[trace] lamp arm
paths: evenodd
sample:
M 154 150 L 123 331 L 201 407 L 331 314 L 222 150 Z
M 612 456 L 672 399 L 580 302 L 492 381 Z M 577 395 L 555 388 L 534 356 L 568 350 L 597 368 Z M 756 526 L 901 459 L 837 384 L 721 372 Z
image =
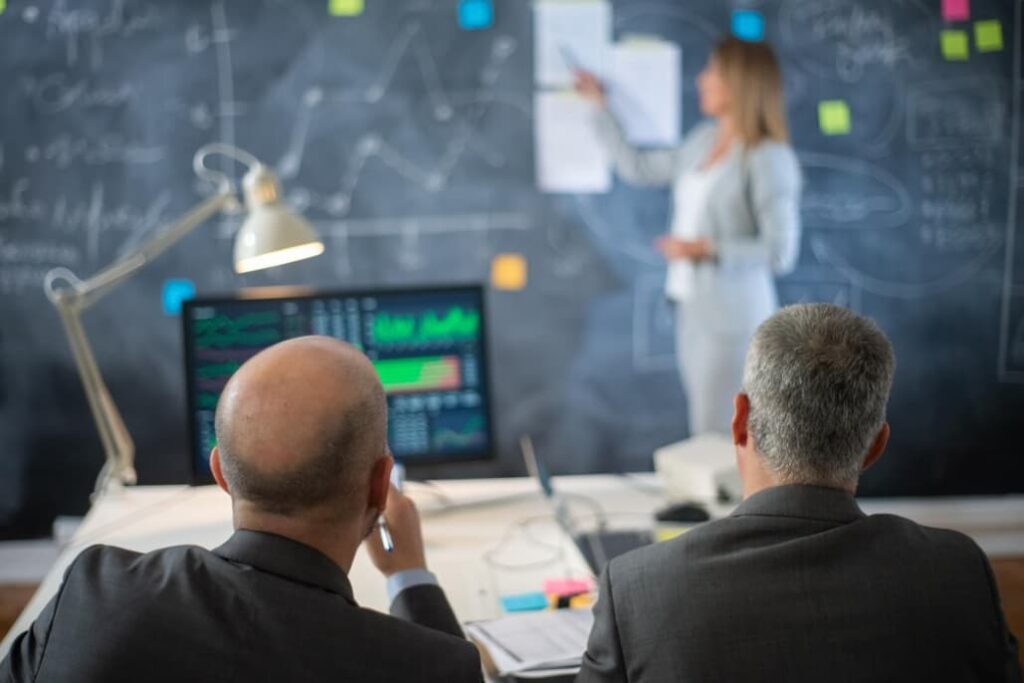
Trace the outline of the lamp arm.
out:
M 68 299 L 62 299 L 56 305 L 69 341 L 90 409 L 102 443 L 105 455 L 105 463 L 97 479 L 93 497 L 98 496 L 112 480 L 128 485 L 136 483 L 136 473 L 134 469 L 134 443 L 103 379 L 81 322 L 80 312 L 70 305 Z
M 231 186 L 222 186 L 219 193 L 198 205 L 168 229 L 161 231 L 129 255 L 85 281 L 80 280 L 67 268 L 56 268 L 48 272 L 44 281 L 45 293 L 59 312 L 105 453 L 105 464 L 97 480 L 94 497 L 102 492 L 112 480 L 125 484 L 134 484 L 136 480 L 134 465 L 134 443 L 104 381 L 81 322 L 81 313 L 211 217 L 236 202 Z M 59 287 L 55 284 L 63 279 L 67 286 Z
M 80 313 L 100 300 L 113 288 L 130 277 L 190 233 L 207 220 L 221 211 L 234 206 L 236 202 L 233 190 L 223 187 L 220 192 L 199 204 L 170 227 L 160 231 L 132 252 L 85 281 L 81 281 L 65 268 L 52 269 L 47 275 L 44 286 L 48 298 L 56 304 L 56 297 L 67 297 L 73 299 L 73 305 Z M 66 280 L 71 287 L 56 289 L 53 283 L 59 279 Z

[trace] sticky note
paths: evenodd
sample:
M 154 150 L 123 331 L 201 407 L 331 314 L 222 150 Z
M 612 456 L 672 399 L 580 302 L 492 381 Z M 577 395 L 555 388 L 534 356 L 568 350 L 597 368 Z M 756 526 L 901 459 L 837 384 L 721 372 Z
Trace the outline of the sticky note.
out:
M 328 5 L 328 11 L 331 16 L 344 16 L 348 17 L 361 15 L 364 10 L 364 0 L 329 0 Z
M 969 57 L 969 50 L 968 37 L 966 32 L 961 30 L 943 30 L 940 37 L 942 54 L 947 61 L 967 61 Z
M 516 612 L 533 611 L 546 609 L 549 605 L 548 600 L 545 594 L 541 592 L 527 593 L 501 596 L 501 602 L 503 609 L 507 612 Z
M 975 35 L 975 44 L 978 52 L 991 52 L 1003 50 L 1003 36 L 1001 23 L 997 20 L 987 20 L 985 21 L 978 21 L 974 23 Z
M 584 578 L 582 579 L 549 579 L 544 581 L 543 588 L 543 592 L 547 595 L 566 596 L 589 592 L 594 589 L 594 582 L 590 579 Z
M 819 126 L 823 134 L 831 136 L 848 134 L 851 129 L 851 120 L 849 108 L 846 102 L 842 100 L 825 100 L 818 103 Z
M 166 315 L 171 316 L 175 316 L 180 314 L 183 302 L 194 297 L 196 293 L 196 289 L 194 284 L 191 280 L 185 279 L 169 279 L 164 282 L 162 293 L 163 310 Z
M 674 539 L 693 528 L 693 525 L 688 526 L 684 525 L 659 525 L 655 531 L 655 538 L 656 542 L 665 542 Z
M 6 9 L 6 0 L 0 0 L 0 14 L 2 14 Z
M 523 255 L 516 253 L 498 254 L 492 261 L 491 268 L 491 283 L 495 289 L 507 291 L 521 291 L 526 287 L 528 279 L 528 263 Z
M 763 15 L 759 12 L 751 10 L 734 10 L 732 16 L 731 25 L 733 36 L 749 42 L 758 42 L 764 40 L 765 28 L 765 21 Z
M 948 22 L 961 21 L 967 21 L 970 17 L 970 0 L 942 0 L 942 15 L 944 20 Z
M 493 0 L 460 0 L 458 7 L 458 22 L 460 27 L 465 30 L 481 30 L 493 26 L 494 16 Z

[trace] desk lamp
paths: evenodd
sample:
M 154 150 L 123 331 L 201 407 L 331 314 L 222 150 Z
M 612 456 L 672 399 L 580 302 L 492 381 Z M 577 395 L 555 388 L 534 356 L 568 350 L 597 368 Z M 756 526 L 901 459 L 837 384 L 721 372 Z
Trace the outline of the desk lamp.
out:
M 249 153 L 226 144 L 214 143 L 198 149 L 193 160 L 194 173 L 217 186 L 217 193 L 197 205 L 174 224 L 159 232 L 131 253 L 84 281 L 66 268 L 60 267 L 47 272 L 43 289 L 60 314 L 105 452 L 105 463 L 98 476 L 93 498 L 109 488 L 135 484 L 137 477 L 134 467 L 134 443 L 103 379 L 81 322 L 81 314 L 204 222 L 221 212 L 238 213 L 240 209 L 235 185 L 229 176 L 206 166 L 206 158 L 215 154 L 224 155 L 245 165 L 249 169 L 242 180 L 247 216 L 235 238 L 234 265 L 237 273 L 245 273 L 288 263 L 322 254 L 324 246 L 311 225 L 280 202 L 277 182 L 272 172 Z

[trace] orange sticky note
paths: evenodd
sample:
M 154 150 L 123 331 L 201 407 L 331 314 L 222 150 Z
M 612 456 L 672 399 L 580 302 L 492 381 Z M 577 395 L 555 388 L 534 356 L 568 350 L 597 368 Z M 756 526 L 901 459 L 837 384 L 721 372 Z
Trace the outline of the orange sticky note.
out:
M 513 253 L 498 254 L 493 260 L 491 266 L 491 282 L 494 289 L 509 291 L 520 291 L 526 287 L 528 279 L 528 264 L 523 254 Z

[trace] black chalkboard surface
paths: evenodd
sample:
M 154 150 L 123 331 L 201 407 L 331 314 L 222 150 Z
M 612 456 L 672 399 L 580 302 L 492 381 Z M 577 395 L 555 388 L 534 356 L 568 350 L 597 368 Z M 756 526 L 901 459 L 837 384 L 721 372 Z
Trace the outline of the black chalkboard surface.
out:
M 191 154 L 211 140 L 238 144 L 277 168 L 288 197 L 324 234 L 328 252 L 316 260 L 240 277 L 231 270 L 232 217 L 204 226 L 85 317 L 103 371 L 135 437 L 142 483 L 186 481 L 189 467 L 179 319 L 162 311 L 161 290 L 170 278 L 189 278 L 202 294 L 230 293 L 244 286 L 294 284 L 333 289 L 486 281 L 495 254 L 522 253 L 530 265 L 526 290 L 490 294 L 493 379 L 500 452 L 497 462 L 453 473 L 481 476 L 522 472 L 516 439 L 527 431 L 559 473 L 649 469 L 653 448 L 686 436 L 684 401 L 675 368 L 671 317 L 661 291 L 665 267 L 650 243 L 668 225 L 668 193 L 616 184 L 607 195 L 555 195 L 539 192 L 534 177 L 532 8 L 525 0 L 497 0 L 492 28 L 465 32 L 456 21 L 457 0 L 369 0 L 360 17 L 331 16 L 328 0 L 7 0 L 0 15 L 0 441 L 0 527 L 5 535 L 45 533 L 54 513 L 81 511 L 103 456 L 57 315 L 41 292 L 44 272 L 61 264 L 86 277 L 198 202 L 208 190 L 191 174 Z M 799 269 L 778 284 L 784 301 L 834 301 L 875 317 L 893 338 L 900 359 L 891 408 L 891 452 L 863 481 L 866 495 L 925 495 L 1024 492 L 1024 460 L 1018 435 L 1024 401 L 1024 240 L 1016 239 L 1020 225 L 1021 1 L 971 0 L 969 20 L 945 21 L 940 0 L 693 0 L 614 0 L 614 35 L 653 34 L 679 44 L 683 56 L 683 129 L 698 121 L 693 80 L 736 7 L 760 11 L 784 65 L 793 139 L 806 173 L 805 234 Z M 824 136 L 819 126 L 819 102 L 842 99 L 850 111 L 850 133 Z

